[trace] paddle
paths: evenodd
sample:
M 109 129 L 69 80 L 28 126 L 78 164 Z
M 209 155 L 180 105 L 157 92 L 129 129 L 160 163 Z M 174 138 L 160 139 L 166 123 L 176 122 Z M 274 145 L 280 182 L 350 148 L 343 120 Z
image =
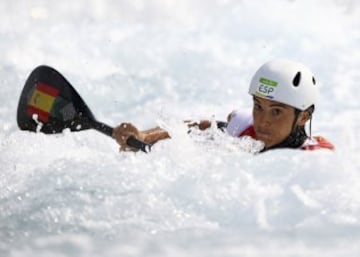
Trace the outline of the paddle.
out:
M 34 69 L 29 76 L 22 91 L 19 102 L 17 113 L 17 122 L 20 129 L 37 132 L 39 131 L 48 134 L 60 133 L 67 128 L 73 131 L 78 131 L 90 129 L 94 129 L 112 137 L 113 132 L 113 128 L 101 122 L 97 121 L 92 113 L 84 101 L 68 81 L 59 72 L 52 68 L 44 65 Z M 128 145 L 142 150 L 143 152 L 147 152 L 151 150 L 151 145 L 141 141 L 131 136 L 127 141 Z

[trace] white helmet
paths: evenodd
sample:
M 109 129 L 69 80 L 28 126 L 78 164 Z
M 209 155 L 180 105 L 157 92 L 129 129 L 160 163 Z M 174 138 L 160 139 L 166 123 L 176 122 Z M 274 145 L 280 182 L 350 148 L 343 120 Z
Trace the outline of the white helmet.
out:
M 249 92 L 252 95 L 271 100 L 283 103 L 303 111 L 315 104 L 318 94 L 318 88 L 313 73 L 304 65 L 300 63 L 288 60 L 280 59 L 276 59 L 266 63 L 259 68 L 253 77 L 250 85 Z

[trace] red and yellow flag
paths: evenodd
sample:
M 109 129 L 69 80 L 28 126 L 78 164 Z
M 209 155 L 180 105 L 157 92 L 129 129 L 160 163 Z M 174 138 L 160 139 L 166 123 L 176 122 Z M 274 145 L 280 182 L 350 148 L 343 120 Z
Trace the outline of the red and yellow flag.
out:
M 46 84 L 42 82 L 38 82 L 28 104 L 27 112 L 31 117 L 34 113 L 38 115 L 38 119 L 43 122 L 48 122 L 49 120 L 50 115 L 54 102 L 60 91 L 60 90 L 56 88 Z

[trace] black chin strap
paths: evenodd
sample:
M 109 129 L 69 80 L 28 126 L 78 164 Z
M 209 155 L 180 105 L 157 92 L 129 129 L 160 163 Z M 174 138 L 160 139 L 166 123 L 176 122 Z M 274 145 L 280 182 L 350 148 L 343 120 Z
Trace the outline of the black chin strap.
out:
M 297 109 L 295 109 L 295 118 L 292 126 L 292 130 L 288 137 L 286 138 L 281 142 L 275 145 L 268 148 L 263 148 L 262 152 L 272 149 L 281 148 L 298 148 L 303 145 L 308 136 L 306 133 L 304 126 L 300 126 L 296 125 L 297 120 L 299 115 L 301 111 Z M 310 136 L 311 134 L 311 124 L 312 114 L 314 110 L 314 106 L 310 106 L 306 111 L 308 111 L 310 115 Z
M 305 131 L 304 127 L 296 126 L 295 127 L 290 134 L 286 139 L 279 143 L 275 145 L 268 148 L 266 148 L 262 151 L 266 151 L 271 149 L 280 148 L 298 148 L 303 145 L 305 141 L 308 137 Z

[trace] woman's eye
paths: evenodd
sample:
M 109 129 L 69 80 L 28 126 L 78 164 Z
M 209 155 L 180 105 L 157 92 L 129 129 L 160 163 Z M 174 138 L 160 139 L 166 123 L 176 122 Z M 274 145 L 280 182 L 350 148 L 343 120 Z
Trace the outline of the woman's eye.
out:
M 254 104 L 254 109 L 261 109 L 261 106 L 259 104 L 255 103 Z
M 273 115 L 277 115 L 276 116 L 281 114 L 281 110 L 279 109 L 273 109 L 272 111 Z

